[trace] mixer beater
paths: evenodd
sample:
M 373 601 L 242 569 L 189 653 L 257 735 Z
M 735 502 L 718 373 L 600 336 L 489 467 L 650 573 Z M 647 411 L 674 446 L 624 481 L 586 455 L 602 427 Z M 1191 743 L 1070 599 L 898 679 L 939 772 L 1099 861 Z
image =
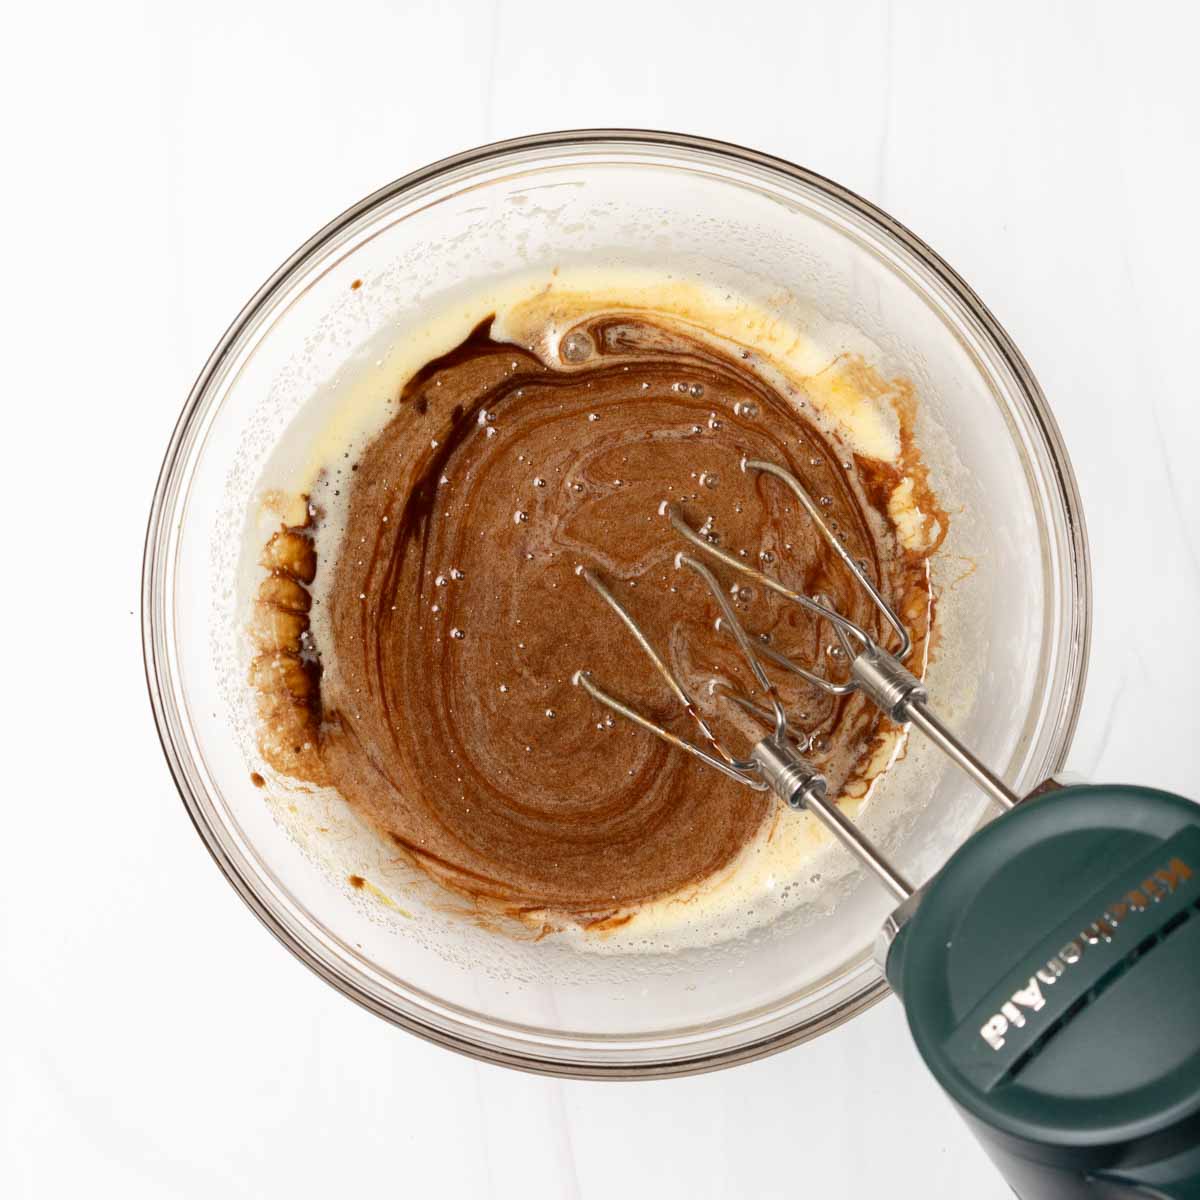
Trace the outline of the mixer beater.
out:
M 612 696 L 583 668 L 574 677 L 593 699 L 645 730 L 750 788 L 770 791 L 793 809 L 811 811 L 900 901 L 910 898 L 915 889 L 828 797 L 827 779 L 803 756 L 808 744 L 792 732 L 776 689 L 764 670 L 763 659 L 828 694 L 840 697 L 859 690 L 894 722 L 913 724 L 956 763 L 1003 809 L 1012 809 L 1020 799 L 944 726 L 929 708 L 925 685 L 904 664 L 913 646 L 911 634 L 867 574 L 843 546 L 822 515 L 820 508 L 793 474 L 775 463 L 746 459 L 742 469 L 774 477 L 792 492 L 821 534 L 896 636 L 896 650 L 889 653 L 860 625 L 832 609 L 823 597 L 811 597 L 788 587 L 707 539 L 688 523 L 677 504 L 663 506 L 673 528 L 695 550 L 745 576 L 832 626 L 850 668 L 844 681 L 830 679 L 799 664 L 777 650 L 750 638 L 712 571 L 694 555 L 682 550 L 676 555 L 675 568 L 691 570 L 703 581 L 720 607 L 720 627 L 731 634 L 767 702 L 766 707 L 736 693 L 722 693 L 769 727 L 770 732 L 751 747 L 748 757 L 738 758 L 717 738 L 680 681 L 637 624 L 633 616 L 592 569 L 581 566 L 576 572 L 598 593 L 623 622 L 698 729 L 707 748 L 678 735 Z

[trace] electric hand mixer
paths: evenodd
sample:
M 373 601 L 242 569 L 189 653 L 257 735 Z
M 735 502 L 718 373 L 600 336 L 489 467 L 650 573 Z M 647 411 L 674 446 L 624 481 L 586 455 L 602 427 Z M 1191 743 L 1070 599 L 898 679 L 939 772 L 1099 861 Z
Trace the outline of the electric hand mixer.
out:
M 900 902 L 879 935 L 875 957 L 905 1007 L 911 1033 L 927 1065 L 1020 1198 L 1200 1197 L 1200 806 L 1171 794 L 1135 786 L 1092 785 L 1045 789 L 1022 801 L 948 730 L 931 710 L 925 685 L 903 665 L 912 647 L 910 634 L 867 574 L 845 550 L 800 482 L 777 464 L 748 459 L 742 469 L 768 475 L 788 487 L 896 636 L 894 653 L 823 601 L 790 589 L 691 528 L 677 505 L 663 505 L 673 527 L 699 554 L 750 578 L 832 626 L 849 669 L 844 682 L 826 678 L 749 637 L 712 570 L 697 556 L 682 550 L 675 564 L 700 576 L 720 607 L 719 626 L 733 636 L 767 704 L 736 693 L 722 693 L 771 728 L 741 759 L 719 740 L 675 673 L 598 575 L 584 566 L 577 571 L 622 620 L 698 729 L 703 745 L 679 736 L 615 698 L 582 669 L 574 680 L 605 707 L 747 787 L 772 793 L 793 809 L 810 811 Z M 827 796 L 827 781 L 804 756 L 806 742 L 794 735 L 763 661 L 835 696 L 859 690 L 894 722 L 912 724 L 955 762 L 1008 815 L 976 832 L 924 886 L 915 889 Z

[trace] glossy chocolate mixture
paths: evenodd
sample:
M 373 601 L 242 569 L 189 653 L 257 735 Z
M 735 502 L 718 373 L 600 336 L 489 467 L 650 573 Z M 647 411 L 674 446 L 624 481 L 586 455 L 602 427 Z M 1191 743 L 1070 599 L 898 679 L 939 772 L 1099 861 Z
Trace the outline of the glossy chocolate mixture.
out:
M 883 635 L 875 613 L 782 485 L 741 472 L 742 456 L 775 460 L 794 471 L 823 505 L 842 538 L 923 633 L 928 596 L 923 558 L 897 550 L 883 515 L 892 479 L 881 465 L 852 459 L 806 420 L 796 402 L 765 383 L 748 352 L 723 351 L 633 313 L 585 321 L 560 341 L 562 361 L 549 368 L 533 352 L 491 340 L 489 322 L 412 379 L 395 402 L 396 414 L 354 465 L 348 520 L 336 562 L 315 564 L 305 529 L 281 530 L 263 559 L 271 570 L 260 598 L 260 654 L 253 673 L 265 722 L 263 753 L 279 770 L 332 785 L 428 872 L 459 892 L 511 912 L 557 912 L 587 923 L 611 921 L 647 899 L 677 891 L 720 870 L 760 830 L 773 804 L 600 709 L 571 678 L 582 667 L 606 688 L 691 738 L 695 731 L 622 625 L 575 571 L 586 562 L 615 589 L 727 739 L 742 753 L 755 730 L 709 687 L 714 678 L 754 692 L 732 640 L 713 628 L 718 609 L 698 578 L 673 564 L 681 542 L 659 510 L 664 499 L 679 501 L 691 523 L 728 548 Z M 797 727 L 814 735 L 814 755 L 837 788 L 862 768 L 881 721 L 861 697 L 838 701 L 782 676 L 782 692 Z M 804 663 L 843 673 L 829 633 L 804 613 L 718 568 L 748 628 Z M 308 581 L 323 570 L 330 644 L 313 646 L 308 631 Z

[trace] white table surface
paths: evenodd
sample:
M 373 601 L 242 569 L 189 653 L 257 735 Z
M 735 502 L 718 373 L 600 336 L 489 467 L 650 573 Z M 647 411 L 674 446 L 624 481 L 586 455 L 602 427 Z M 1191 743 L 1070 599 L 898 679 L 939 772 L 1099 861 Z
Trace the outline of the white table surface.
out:
M 654 3 L 255 3 L 209 0 L 193 5 L 49 5 L 5 22 L 6 318 L 4 789 L 0 1196 L 144 1198 L 414 1196 L 507 1198 L 937 1196 L 998 1200 L 1009 1193 L 919 1064 L 894 999 L 808 1046 L 718 1075 L 646 1085 L 555 1082 L 482 1066 L 419 1042 L 354 1007 L 296 962 L 254 920 L 200 847 L 162 761 L 145 696 L 137 617 L 143 528 L 160 457 L 189 385 L 223 328 L 270 270 L 329 217 L 390 178 L 475 143 L 550 128 L 622 125 L 679 129 L 748 144 L 810 166 L 878 202 L 930 242 L 974 285 L 1031 360 L 1063 429 L 1085 499 L 1095 572 L 1092 675 L 1070 765 L 1094 777 L 1141 781 L 1200 796 L 1197 646 L 1186 639 L 1200 603 L 1200 411 L 1195 363 L 1200 340 L 1200 87 L 1195 52 L 1200 27 L 1191 4 Z

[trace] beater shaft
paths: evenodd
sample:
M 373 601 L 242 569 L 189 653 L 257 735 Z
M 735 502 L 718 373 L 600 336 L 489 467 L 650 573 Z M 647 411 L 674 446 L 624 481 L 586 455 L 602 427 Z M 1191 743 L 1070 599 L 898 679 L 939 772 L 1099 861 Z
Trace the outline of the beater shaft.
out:
M 760 765 L 764 777 L 772 790 L 792 808 L 808 810 L 861 862 L 871 869 L 888 890 L 899 900 L 904 901 L 913 893 L 913 887 L 883 856 L 869 839 L 828 799 L 826 781 L 789 747 L 765 739 L 754 747 L 751 755 Z
M 940 720 L 926 706 L 924 700 L 911 700 L 906 707 L 907 719 L 948 756 L 984 790 L 992 800 L 1006 810 L 1012 810 L 1021 799 L 968 748 L 949 732 Z

